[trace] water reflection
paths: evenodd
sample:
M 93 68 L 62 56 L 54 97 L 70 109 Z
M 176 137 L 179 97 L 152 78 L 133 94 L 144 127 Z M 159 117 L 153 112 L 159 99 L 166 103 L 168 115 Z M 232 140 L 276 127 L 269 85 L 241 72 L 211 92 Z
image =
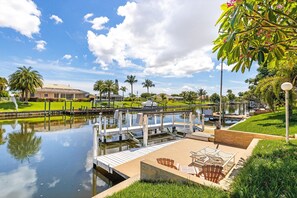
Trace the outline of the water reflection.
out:
M 0 124 L 0 145 L 1 145 L 5 144 L 6 140 L 6 137 L 4 137 L 5 129 L 4 130 Z
M 9 134 L 8 137 L 8 152 L 16 159 L 21 161 L 22 163 L 25 159 L 29 160 L 29 158 L 34 156 L 40 149 L 41 143 L 41 137 L 36 137 L 34 132 L 30 132 L 23 131 L 19 132 L 14 132 Z

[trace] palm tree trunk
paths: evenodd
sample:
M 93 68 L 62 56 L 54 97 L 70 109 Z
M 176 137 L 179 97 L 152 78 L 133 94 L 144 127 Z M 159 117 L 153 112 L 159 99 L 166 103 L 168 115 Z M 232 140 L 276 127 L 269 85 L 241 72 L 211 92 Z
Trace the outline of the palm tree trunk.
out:
M 149 93 L 149 87 L 147 87 L 147 93 Z
M 22 98 L 21 96 L 23 102 L 24 100 L 24 90 L 22 90 Z
M 28 90 L 26 90 L 25 93 L 25 101 L 27 104 L 28 100 Z
M 108 91 L 108 107 L 110 107 L 110 91 Z
M 131 84 L 131 97 L 133 97 L 133 84 Z
M 99 95 L 99 100 L 101 103 L 102 96 L 102 92 L 100 92 Z

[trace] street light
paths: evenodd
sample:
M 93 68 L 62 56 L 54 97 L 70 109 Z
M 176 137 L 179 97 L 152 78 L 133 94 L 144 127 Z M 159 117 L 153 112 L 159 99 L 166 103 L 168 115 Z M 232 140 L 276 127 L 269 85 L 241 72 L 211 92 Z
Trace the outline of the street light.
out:
M 290 91 L 293 87 L 291 83 L 290 82 L 286 82 L 281 85 L 281 89 L 285 91 L 285 95 L 286 111 L 286 141 L 288 144 L 289 140 L 289 100 L 288 102 L 289 98 L 289 89 Z

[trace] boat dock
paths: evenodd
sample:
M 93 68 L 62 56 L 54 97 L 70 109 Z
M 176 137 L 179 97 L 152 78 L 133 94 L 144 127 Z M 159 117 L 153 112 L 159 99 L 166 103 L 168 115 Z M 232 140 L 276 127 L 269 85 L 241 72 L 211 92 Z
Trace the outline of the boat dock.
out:
M 113 168 L 133 160 L 142 156 L 146 155 L 159 149 L 172 144 L 178 141 L 179 140 L 174 140 L 176 141 L 172 141 L 147 147 L 135 148 L 128 150 L 111 154 L 101 156 L 97 156 L 94 160 L 95 165 L 100 167 L 110 173 L 114 173 L 112 172 L 116 169 Z M 119 172 L 116 172 L 125 178 L 127 178 L 127 176 Z

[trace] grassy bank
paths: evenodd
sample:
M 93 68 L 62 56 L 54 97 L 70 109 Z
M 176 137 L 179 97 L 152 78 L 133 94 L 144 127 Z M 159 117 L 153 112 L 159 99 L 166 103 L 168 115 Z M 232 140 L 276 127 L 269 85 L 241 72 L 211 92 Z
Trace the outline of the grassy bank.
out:
M 244 168 L 240 171 L 231 187 L 230 192 L 225 192 L 217 189 L 201 186 L 196 186 L 168 183 L 160 183 L 138 182 L 119 192 L 111 196 L 111 198 L 126 197 L 176 197 L 230 197 L 235 198 L 240 197 L 245 198 L 253 197 L 257 198 L 266 197 L 292 197 L 296 197 L 297 193 L 297 140 L 293 140 L 288 144 L 281 140 L 261 140 L 254 150 L 252 155 L 245 164 Z
M 18 103 L 18 111 L 35 111 L 44 110 L 44 102 L 29 102 L 28 104 L 20 103 Z M 4 112 L 15 111 L 15 107 L 13 103 L 11 102 L 1 102 L 0 105 L 0 112 Z M 62 110 L 63 106 L 65 106 L 65 103 L 63 102 L 51 102 L 51 110 Z M 75 109 L 81 108 L 81 106 L 85 106 L 86 107 L 91 108 L 91 102 L 73 102 L 72 105 Z M 68 103 L 66 105 L 68 110 L 70 107 L 70 102 L 66 102 Z M 48 102 L 46 108 L 48 109 Z
M 20 103 L 18 103 L 18 111 L 37 111 L 44 110 L 44 102 L 29 102 L 28 104 Z M 141 103 L 144 101 L 137 101 L 133 102 L 129 101 L 122 101 L 120 102 L 111 102 L 111 104 L 110 105 L 115 107 L 116 108 L 120 108 L 125 107 L 129 108 L 130 107 L 142 107 Z M 15 107 L 14 103 L 10 102 L 0 102 L 0 112 L 6 112 L 15 111 Z M 72 106 L 76 109 L 81 108 L 82 106 L 90 108 L 92 107 L 92 103 L 90 102 L 72 102 Z M 65 105 L 65 103 L 63 102 L 51 102 L 51 110 L 62 110 L 62 109 Z M 188 106 L 188 104 L 184 102 L 180 101 L 169 101 L 166 106 Z M 103 106 L 107 106 L 107 102 L 102 102 L 96 106 L 99 106 L 97 107 Z M 70 102 L 66 102 L 68 103 L 66 105 L 68 110 L 70 107 Z M 48 108 L 48 102 L 47 104 L 47 110 Z M 201 104 L 197 102 L 196 104 Z
M 249 118 L 245 121 L 237 124 L 229 129 L 233 130 L 236 130 L 250 132 L 260 133 L 274 135 L 285 136 L 285 112 L 283 109 L 282 111 L 263 114 L 253 116 Z M 293 116 L 290 121 L 290 135 L 297 133 L 297 111 L 295 110 L 294 109 Z
M 239 174 L 236 178 L 233 184 L 232 189 L 231 197 L 296 197 L 297 193 L 297 140 L 293 140 L 290 144 L 286 144 L 285 141 L 274 141 L 262 140 L 256 147 L 253 152 L 253 154 Z
M 218 189 L 201 186 L 188 185 L 184 184 L 168 183 L 160 183 L 140 182 L 136 182 L 124 190 L 117 193 L 109 197 L 112 198 L 125 198 L 129 197 L 146 198 L 165 198 L 163 197 L 178 198 L 182 197 L 185 198 L 194 198 L 198 197 L 215 198 L 219 198 L 228 197 L 227 193 L 223 191 Z

